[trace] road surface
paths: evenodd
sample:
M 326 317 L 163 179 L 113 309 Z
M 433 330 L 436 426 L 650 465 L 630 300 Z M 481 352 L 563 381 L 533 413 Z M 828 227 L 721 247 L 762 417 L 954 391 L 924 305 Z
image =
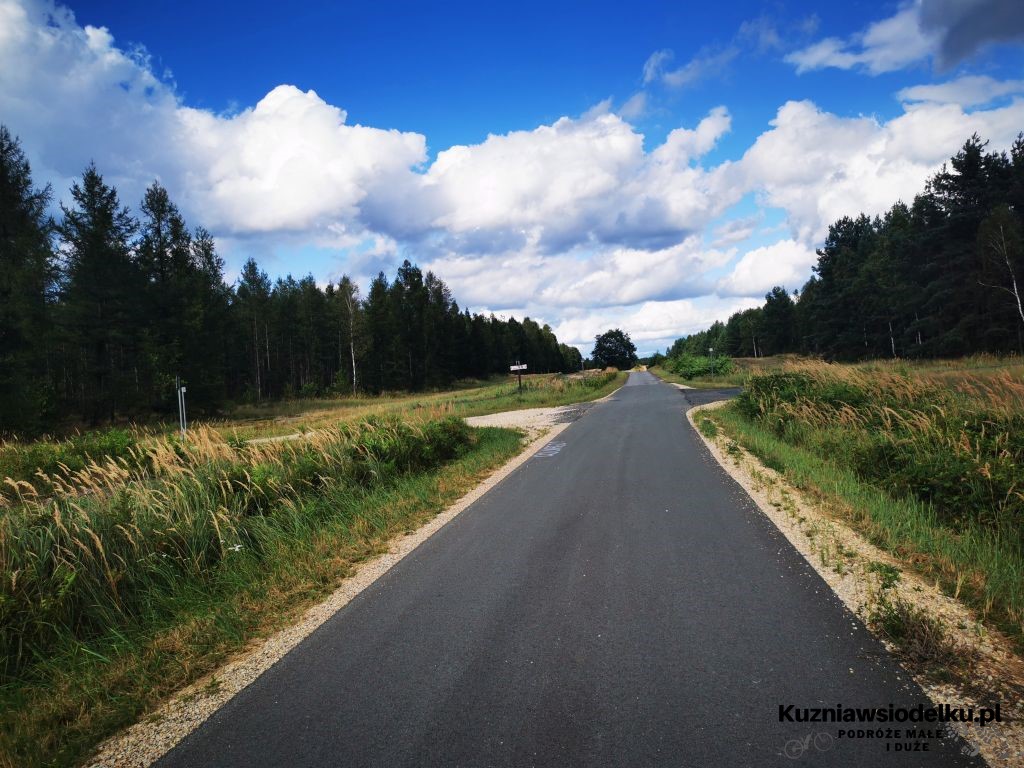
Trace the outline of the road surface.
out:
M 779 707 L 886 706 L 927 702 L 922 693 L 711 457 L 683 417 L 688 404 L 722 398 L 731 392 L 682 391 L 636 372 L 616 395 L 590 409 L 535 456 L 407 557 L 229 703 L 158 763 L 166 768 L 189 766 L 557 766 L 978 765 L 953 739 L 924 741 L 929 752 L 890 752 L 897 742 L 881 738 L 839 739 L 836 723 L 779 722 Z

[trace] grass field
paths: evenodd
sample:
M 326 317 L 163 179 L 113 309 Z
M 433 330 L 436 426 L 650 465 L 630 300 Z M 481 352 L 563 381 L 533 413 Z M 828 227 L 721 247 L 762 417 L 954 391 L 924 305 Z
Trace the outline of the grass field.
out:
M 734 370 L 727 374 L 714 377 L 688 378 L 669 371 L 660 366 L 653 366 L 647 370 L 665 381 L 702 389 L 711 389 L 725 387 L 741 386 L 748 374 L 740 369 Z
M 541 374 L 524 377 L 522 394 L 512 376 L 498 380 L 465 382 L 450 390 L 430 393 L 395 393 L 376 396 L 290 400 L 236 407 L 226 419 L 194 424 L 192 428 L 209 427 L 234 444 L 253 439 L 290 435 L 357 422 L 372 416 L 400 415 L 406 421 L 421 422 L 452 415 L 463 417 L 527 408 L 564 405 L 603 397 L 625 382 L 626 373 L 589 371 L 584 375 Z M 37 493 L 50 494 L 55 483 L 76 482 L 75 475 L 95 463 L 102 464 L 110 459 L 137 469 L 144 447 L 176 433 L 170 425 L 163 426 L 116 428 L 83 433 L 59 440 L 14 441 L 0 442 L 0 508 L 26 490 L 17 483 L 28 483 Z
M 954 387 L 966 377 L 977 380 L 983 380 L 1007 373 L 1019 379 L 1024 377 L 1024 361 L 1019 358 L 1003 358 L 981 354 L 964 358 L 945 360 L 878 360 L 844 366 L 849 368 L 868 371 L 876 370 L 906 373 L 920 379 L 947 383 Z M 791 365 L 810 361 L 798 355 L 786 354 L 771 357 L 749 358 L 730 358 L 732 368 L 729 372 L 712 377 L 706 376 L 687 378 L 658 366 L 650 367 L 650 371 L 664 380 L 700 388 L 718 388 L 728 386 L 742 386 L 751 375 L 779 370 Z
M 706 416 L 722 431 L 876 543 L 974 608 L 982 619 L 1004 630 L 1024 649 L 1024 369 L 1016 359 L 972 358 L 964 361 L 919 363 L 881 362 L 846 366 L 791 361 L 779 367 L 748 373 L 743 394 L 731 404 Z
M 774 370 L 798 359 L 796 355 L 782 355 L 766 358 L 730 358 L 727 365 L 721 361 L 715 364 L 715 370 L 723 371 L 713 376 L 704 371 L 692 376 L 686 376 L 670 370 L 663 366 L 656 366 L 649 369 L 654 374 L 666 381 L 682 384 L 697 388 L 710 389 L 741 386 L 751 374 L 767 370 Z
M 232 446 L 211 430 L 199 430 L 187 443 L 153 441 L 145 450 L 151 470 L 132 473 L 114 462 L 90 470 L 88 493 L 70 486 L 50 499 L 27 496 L 0 516 L 0 766 L 75 765 L 105 736 L 134 721 L 169 694 L 209 672 L 248 642 L 289 623 L 307 606 L 330 592 L 358 561 L 383 550 L 392 535 L 416 528 L 521 449 L 519 433 L 495 429 L 470 430 L 460 419 L 448 418 L 416 424 L 380 416 L 351 426 L 322 431 L 300 442 Z
M 528 408 L 557 406 L 596 399 L 605 396 L 624 383 L 627 373 L 588 371 L 584 374 L 538 374 L 523 377 L 523 390 L 521 394 L 515 377 L 503 377 L 498 380 L 465 382 L 452 390 L 429 393 L 403 393 L 315 400 L 296 400 L 239 407 L 225 421 L 213 422 L 211 426 L 227 437 L 246 439 L 284 435 L 360 419 L 370 416 L 399 413 L 406 419 L 428 419 L 448 415 L 466 417 Z

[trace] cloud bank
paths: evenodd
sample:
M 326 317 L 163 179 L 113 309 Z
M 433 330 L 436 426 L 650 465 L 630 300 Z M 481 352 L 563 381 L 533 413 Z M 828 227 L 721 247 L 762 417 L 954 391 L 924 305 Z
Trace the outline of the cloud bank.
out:
M 1006 147 L 1024 122 L 1020 83 L 961 81 L 901 91 L 903 113 L 889 121 L 831 114 L 809 101 L 788 101 L 738 159 L 708 164 L 708 155 L 731 130 L 732 116 L 725 106 L 714 107 L 694 125 L 676 127 L 658 146 L 645 147 L 645 137 L 629 121 L 644 105 L 633 100 L 615 112 L 607 102 L 579 117 L 568 116 L 530 130 L 491 135 L 478 144 L 446 148 L 430 163 L 425 135 L 349 123 L 346 111 L 295 85 L 278 85 L 252 107 L 224 114 L 189 107 L 171 82 L 154 74 L 145 51 L 120 49 L 107 29 L 79 25 L 69 11 L 42 0 L 0 0 L 0 119 L 21 137 L 39 181 L 50 181 L 60 195 L 91 158 L 130 204 L 155 177 L 162 181 L 193 223 L 202 223 L 239 253 L 268 242 L 333 249 L 339 257 L 331 276 L 350 269 L 358 278 L 408 255 L 445 278 L 460 301 L 471 307 L 546 319 L 564 341 L 585 345 L 607 325 L 622 324 L 650 349 L 706 324 L 713 318 L 753 305 L 776 283 L 798 288 L 831 221 L 847 213 L 875 213 L 920 191 L 925 179 L 974 131 Z M 855 66 L 887 68 L 908 55 L 893 52 L 891 27 L 875 25 L 860 39 Z M 785 226 L 773 234 L 737 206 L 751 197 L 765 210 L 777 209 Z M 663 52 L 649 59 L 644 77 L 686 79 Z M 778 47 L 770 26 L 751 31 L 765 48 Z M 896 27 L 921 16 L 915 5 L 898 13 Z M 938 33 L 921 33 L 930 46 L 942 46 Z M 971 110 L 999 98 L 997 107 Z

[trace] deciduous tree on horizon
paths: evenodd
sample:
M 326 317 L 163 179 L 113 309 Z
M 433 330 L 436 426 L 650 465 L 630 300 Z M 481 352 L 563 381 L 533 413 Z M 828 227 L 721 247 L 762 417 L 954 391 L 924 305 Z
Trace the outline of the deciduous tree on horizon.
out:
M 621 370 L 628 370 L 637 364 L 636 348 L 628 334 L 617 328 L 605 332 L 597 336 L 591 357 L 595 364 L 601 367 L 615 367 Z

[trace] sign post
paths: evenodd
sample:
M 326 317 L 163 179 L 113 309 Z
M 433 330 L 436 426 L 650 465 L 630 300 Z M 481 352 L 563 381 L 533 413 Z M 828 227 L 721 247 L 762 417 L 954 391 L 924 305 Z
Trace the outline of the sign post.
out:
M 519 364 L 518 362 L 514 365 L 510 365 L 510 371 L 518 374 L 519 393 L 522 394 L 522 372 L 527 369 L 527 364 Z

